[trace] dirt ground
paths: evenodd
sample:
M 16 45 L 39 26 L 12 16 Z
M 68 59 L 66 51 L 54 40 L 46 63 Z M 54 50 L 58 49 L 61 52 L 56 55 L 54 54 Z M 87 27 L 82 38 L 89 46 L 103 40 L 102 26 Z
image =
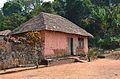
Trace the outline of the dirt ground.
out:
M 13 73 L 5 74 L 0 75 L 0 79 L 120 79 L 120 60 L 116 60 L 104 59 L 98 59 L 98 60 L 90 62 L 82 63 L 78 62 L 76 63 L 66 64 L 54 66 L 42 68 L 29 70 L 18 72 Z

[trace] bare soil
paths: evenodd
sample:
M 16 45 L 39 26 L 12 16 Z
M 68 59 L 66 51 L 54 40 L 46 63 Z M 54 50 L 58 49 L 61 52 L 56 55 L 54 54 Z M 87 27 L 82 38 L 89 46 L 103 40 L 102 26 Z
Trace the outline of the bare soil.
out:
M 4 74 L 0 75 L 0 79 L 120 79 L 120 60 L 116 60 L 104 59 L 100 59 L 90 62 L 82 63 L 78 62 L 76 63 L 66 64 L 54 66 L 42 68 L 37 69 L 27 70 L 19 72 L 12 73 L 6 74 Z

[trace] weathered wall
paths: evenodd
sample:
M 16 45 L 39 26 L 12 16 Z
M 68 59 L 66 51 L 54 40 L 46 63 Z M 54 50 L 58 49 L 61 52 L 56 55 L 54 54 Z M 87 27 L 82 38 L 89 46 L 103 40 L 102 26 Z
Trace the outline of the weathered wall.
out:
M 87 53 L 88 53 L 88 37 L 84 37 L 84 52 Z
M 38 51 L 37 49 L 36 53 L 33 48 L 34 47 L 30 45 L 32 44 L 27 43 L 23 43 L 17 42 L 15 42 L 20 40 L 18 40 L 19 38 L 20 37 L 26 35 L 24 34 L 21 34 L 17 35 L 12 36 L 11 40 L 10 38 L 10 42 L 7 42 L 3 41 L 6 43 L 2 44 L 5 48 L 5 52 L 4 50 L 0 50 L 0 69 L 10 68 L 15 67 L 22 65 L 28 65 L 29 67 L 29 64 L 33 64 L 35 65 L 37 61 L 40 62 L 43 57 L 42 52 L 44 51 L 40 50 Z M 45 36 L 43 32 L 40 32 L 41 35 L 40 36 L 42 37 L 41 41 L 42 41 L 39 47 L 40 49 L 44 49 L 44 36 Z M 6 47 L 5 47 L 7 43 L 7 45 L 9 44 L 12 46 L 9 46 L 10 49 L 11 47 L 11 50 L 7 51 L 8 49 L 8 47 Z
M 68 45 L 69 47 L 68 42 L 68 38 L 73 38 L 73 49 L 74 55 L 76 55 L 80 53 L 84 53 L 82 52 L 87 53 L 88 51 L 88 38 L 86 37 L 81 36 L 77 35 L 68 34 L 60 32 L 45 31 L 45 44 L 44 55 L 47 56 L 57 56 L 61 54 L 62 55 L 70 54 L 69 55 L 71 54 L 69 50 L 67 49 L 69 48 Z M 79 48 L 78 37 L 83 38 L 84 38 L 84 48 L 82 49 Z
M 67 34 L 67 39 L 68 39 L 67 41 L 69 43 L 69 41 L 68 41 L 70 38 L 73 38 L 73 52 L 75 56 L 77 52 L 76 52 L 77 48 L 79 45 L 78 45 L 78 36 L 77 35 Z M 69 49 L 69 52 L 71 54 Z M 68 47 L 68 48 L 70 48 Z M 68 45 L 69 46 L 69 45 Z
M 11 49 L 12 47 L 12 51 L 10 52 L 0 51 L 0 70 L 3 69 L 15 67 L 22 65 L 26 65 L 29 66 L 31 64 L 35 65 L 38 60 L 38 63 L 41 58 L 41 53 L 37 53 L 37 54 L 33 51 L 31 46 L 26 44 L 19 44 L 11 43 L 12 45 Z
M 10 42 L 6 42 L 4 39 L 4 36 L 0 36 L 0 50 L 2 51 L 6 51 L 7 52 L 11 51 L 11 46 Z
M 66 36 L 67 38 L 67 34 L 58 32 L 46 31 L 45 34 L 45 47 L 44 52 L 45 50 L 44 55 L 46 56 L 50 56 L 59 54 L 63 53 L 63 54 L 67 52 L 67 40 Z
M 88 37 L 78 36 L 76 42 L 76 52 L 77 54 L 81 53 L 85 53 L 86 55 L 88 52 Z M 78 37 L 80 38 L 84 38 L 84 45 L 83 49 L 79 48 Z

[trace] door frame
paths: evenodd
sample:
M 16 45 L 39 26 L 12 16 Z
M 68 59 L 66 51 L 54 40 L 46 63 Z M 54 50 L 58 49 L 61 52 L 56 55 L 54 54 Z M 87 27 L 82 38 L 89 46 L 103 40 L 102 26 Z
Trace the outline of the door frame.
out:
M 70 55 L 74 55 L 74 45 L 73 38 L 72 37 L 68 37 L 68 47 L 69 53 Z

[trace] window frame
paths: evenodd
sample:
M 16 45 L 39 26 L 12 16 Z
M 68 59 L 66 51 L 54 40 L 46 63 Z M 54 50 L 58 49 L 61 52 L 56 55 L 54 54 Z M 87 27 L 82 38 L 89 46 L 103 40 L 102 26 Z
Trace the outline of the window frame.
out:
M 78 45 L 80 49 L 83 49 L 84 47 L 84 38 L 78 38 L 78 44 L 80 45 Z

